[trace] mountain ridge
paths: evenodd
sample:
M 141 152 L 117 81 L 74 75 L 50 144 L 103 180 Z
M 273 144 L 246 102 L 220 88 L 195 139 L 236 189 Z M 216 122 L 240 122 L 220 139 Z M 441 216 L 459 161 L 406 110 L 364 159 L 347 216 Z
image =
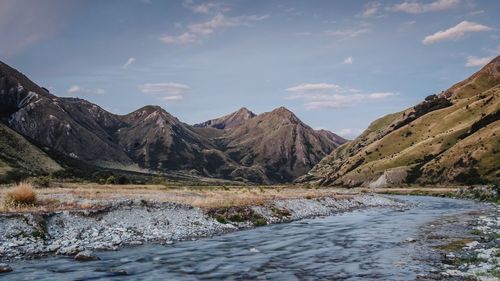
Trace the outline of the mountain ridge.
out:
M 190 175 L 264 183 L 275 183 L 289 181 L 304 173 L 340 143 L 330 139 L 334 135 L 315 131 L 300 121 L 294 114 L 283 108 L 276 109 L 271 112 L 257 115 L 245 108 L 211 121 L 202 126 L 192 126 L 182 122 L 159 106 L 147 105 L 125 115 L 117 115 L 109 112 L 95 104 L 81 98 L 57 97 L 44 88 L 40 87 L 18 71 L 2 63 L 0 67 L 0 101 L 2 112 L 1 118 L 8 127 L 26 138 L 34 141 L 39 148 L 62 155 L 61 159 L 69 158 L 101 168 L 150 173 L 181 172 Z M 236 140 L 242 140 L 233 133 L 237 128 L 245 127 L 247 131 L 258 130 L 264 135 L 273 135 L 277 138 L 294 138 L 294 127 L 288 126 L 287 120 L 301 123 L 300 127 L 307 128 L 308 138 L 296 140 L 288 151 L 289 157 L 282 158 L 280 152 L 269 152 L 277 147 L 269 146 L 266 151 L 257 152 L 268 156 L 258 157 L 259 161 L 246 162 L 233 155 L 251 150 L 245 142 L 239 142 L 239 147 L 234 146 Z M 294 154 L 303 151 L 304 144 L 299 141 L 311 139 L 320 146 L 308 159 L 305 167 L 298 168 L 289 162 L 296 158 Z M 271 132 L 277 129 L 276 125 L 263 127 L 253 123 L 252 127 L 245 124 L 260 116 L 262 122 L 268 117 L 280 116 L 286 134 L 279 136 Z M 281 171 L 268 165 L 268 157 L 278 157 L 291 172 L 285 177 L 278 175 Z M 231 143 L 231 151 L 226 150 L 225 143 Z M 267 142 L 277 142 L 272 138 L 266 138 Z

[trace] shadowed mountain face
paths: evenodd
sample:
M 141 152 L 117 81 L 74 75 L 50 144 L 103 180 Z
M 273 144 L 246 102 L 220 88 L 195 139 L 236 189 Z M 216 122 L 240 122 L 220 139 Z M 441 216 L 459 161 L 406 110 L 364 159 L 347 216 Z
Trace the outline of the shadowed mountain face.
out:
M 340 147 L 326 157 L 305 176 L 301 177 L 298 181 L 317 182 L 324 185 L 365 186 L 377 187 L 405 183 L 475 183 L 498 180 L 500 175 L 500 55 L 474 75 L 438 95 L 430 95 L 421 103 L 404 111 L 388 115 L 373 122 L 364 133 L 351 142 Z
M 99 167 L 136 171 L 182 172 L 187 174 L 264 183 L 288 182 L 305 173 L 331 151 L 345 140 L 328 131 L 316 131 L 304 124 L 291 112 L 283 108 L 257 116 L 245 107 L 234 113 L 193 126 L 187 125 L 157 106 L 147 106 L 124 116 L 112 114 L 85 100 L 74 98 L 60 98 L 51 94 L 45 89 L 38 86 L 20 73 L 0 62 L 0 119 L 15 133 L 26 138 L 43 150 L 50 151 Z M 60 168 L 57 163 L 50 163 L 55 170 Z M 0 162 L 0 168 L 8 165 Z

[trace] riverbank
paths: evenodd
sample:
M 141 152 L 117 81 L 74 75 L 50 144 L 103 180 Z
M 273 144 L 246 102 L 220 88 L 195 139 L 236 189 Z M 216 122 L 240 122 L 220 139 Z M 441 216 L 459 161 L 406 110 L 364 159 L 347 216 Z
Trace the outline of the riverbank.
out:
M 450 214 L 427 224 L 422 227 L 418 237 L 411 242 L 415 243 L 416 263 L 428 264 L 430 268 L 427 273 L 419 277 L 423 280 L 471 280 L 494 281 L 500 280 L 500 225 L 500 206 L 490 203 L 481 203 L 481 207 L 473 211 L 457 214 Z
M 285 222 L 317 216 L 324 216 L 360 208 L 383 207 L 406 208 L 406 204 L 378 195 L 334 195 L 308 198 L 273 199 L 257 204 L 210 207 L 203 208 L 191 205 L 142 199 L 129 199 L 111 200 L 87 209 L 62 210 L 38 212 L 8 212 L 0 215 L 0 256 L 5 261 L 23 258 L 34 258 L 53 255 L 66 255 L 73 256 L 85 251 L 108 250 L 116 250 L 123 247 L 152 243 L 170 244 L 176 241 L 188 240 L 211 236 L 246 228 L 274 223 Z

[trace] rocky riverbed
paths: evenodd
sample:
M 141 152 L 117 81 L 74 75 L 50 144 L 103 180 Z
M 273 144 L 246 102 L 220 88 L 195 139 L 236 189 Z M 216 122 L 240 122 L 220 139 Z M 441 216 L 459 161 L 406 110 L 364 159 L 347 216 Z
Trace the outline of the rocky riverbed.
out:
M 116 200 L 92 210 L 78 210 L 43 213 L 0 214 L 0 260 L 6 261 L 24 258 L 33 258 L 51 255 L 79 255 L 83 259 L 93 259 L 91 251 L 98 250 L 115 250 L 122 247 L 152 243 L 162 243 L 169 244 L 175 241 L 188 240 L 220 234 L 254 226 L 295 220 L 317 216 L 323 216 L 354 209 L 374 207 L 385 207 L 406 208 L 407 204 L 386 197 L 373 195 L 356 195 L 343 198 L 288 199 L 272 201 L 260 206 L 254 206 L 206 210 L 182 204 L 141 200 Z
M 422 229 L 418 238 L 410 242 L 415 242 L 415 262 L 430 265 L 429 273 L 423 275 L 418 279 L 425 280 L 471 280 L 494 281 L 500 280 L 500 206 L 492 204 L 485 204 L 480 208 L 472 212 L 463 213 L 459 215 L 451 214 L 425 225 Z

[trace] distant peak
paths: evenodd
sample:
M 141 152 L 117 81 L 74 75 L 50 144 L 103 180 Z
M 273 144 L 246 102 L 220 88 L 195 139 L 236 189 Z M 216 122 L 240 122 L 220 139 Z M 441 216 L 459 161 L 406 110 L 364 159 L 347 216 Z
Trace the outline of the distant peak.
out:
M 163 110 L 160 106 L 154 105 L 147 105 L 143 107 L 138 110 L 139 111 L 145 111 L 151 113 L 155 111 L 163 111 Z
M 283 106 L 277 108 L 270 112 L 272 113 L 282 115 L 288 115 L 295 116 L 295 114 L 291 111 L 285 107 Z
M 232 114 L 235 115 L 245 115 L 251 118 L 256 116 L 257 115 L 245 107 L 243 107 L 241 108 L 237 111 Z

